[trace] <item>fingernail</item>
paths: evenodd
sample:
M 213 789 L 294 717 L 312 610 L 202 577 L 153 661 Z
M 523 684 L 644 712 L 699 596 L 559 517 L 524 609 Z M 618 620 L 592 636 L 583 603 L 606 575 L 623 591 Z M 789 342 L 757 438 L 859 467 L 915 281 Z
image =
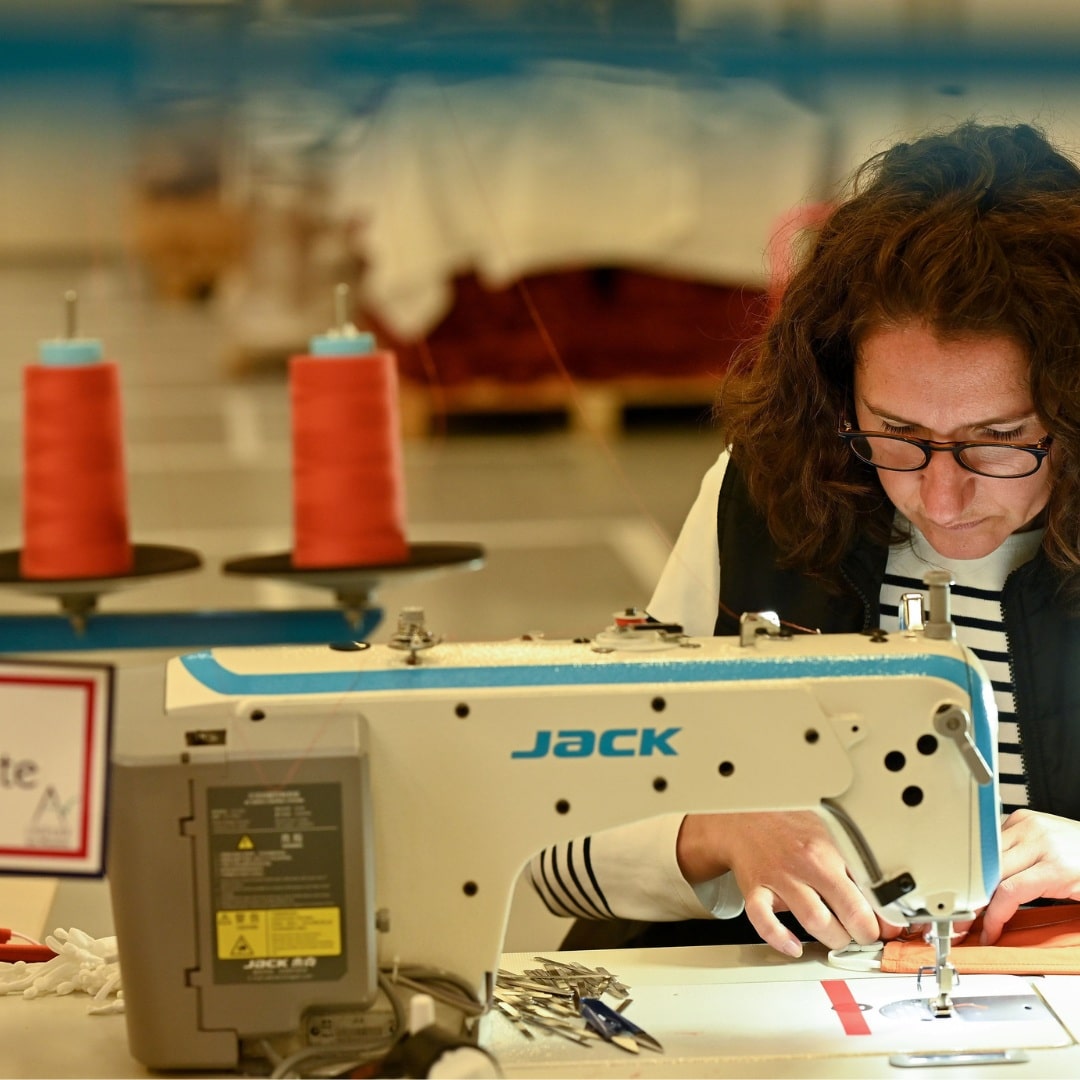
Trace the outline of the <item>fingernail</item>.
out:
M 800 958 L 803 953 L 803 947 L 801 943 L 797 941 L 789 941 L 784 944 L 783 953 L 793 958 Z
M 989 944 L 987 932 L 984 930 L 980 932 L 980 945 L 984 946 Z

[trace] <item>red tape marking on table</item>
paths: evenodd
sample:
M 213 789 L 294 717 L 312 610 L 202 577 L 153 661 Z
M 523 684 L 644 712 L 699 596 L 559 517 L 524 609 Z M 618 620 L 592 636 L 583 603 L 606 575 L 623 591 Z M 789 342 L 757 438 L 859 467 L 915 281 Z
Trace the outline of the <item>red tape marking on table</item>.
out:
M 833 1008 L 842 1024 L 845 1034 L 849 1035 L 869 1035 L 871 1032 L 861 1007 L 856 1001 L 846 981 L 842 980 L 824 980 L 820 983 L 829 998 Z

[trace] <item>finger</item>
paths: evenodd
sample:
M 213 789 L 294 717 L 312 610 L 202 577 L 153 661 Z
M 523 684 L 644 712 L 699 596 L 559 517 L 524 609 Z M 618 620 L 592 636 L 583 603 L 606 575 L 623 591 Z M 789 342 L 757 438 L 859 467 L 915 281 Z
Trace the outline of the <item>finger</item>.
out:
M 882 941 L 888 941 L 895 940 L 903 934 L 906 928 L 904 926 L 891 923 L 878 916 L 878 939 Z
M 1001 848 L 1003 853 L 1026 844 L 1033 835 L 1032 830 L 1037 828 L 1038 819 L 1028 810 L 1023 809 L 1012 812 L 1001 825 Z
M 1001 877 L 1005 879 L 1028 868 L 1039 861 L 1042 847 L 1037 838 L 1033 838 L 1029 829 L 1013 830 L 1007 841 L 1004 833 L 1002 834 L 1001 855 Z
M 778 899 L 770 890 L 762 888 L 754 890 L 744 898 L 745 912 L 749 921 L 764 942 L 782 954 L 794 958 L 801 958 L 803 951 L 803 942 L 776 918 L 775 911 L 780 904 Z
M 801 883 L 788 885 L 783 895 L 767 890 L 773 901 L 772 908 L 789 911 L 810 936 L 832 950 L 844 948 L 854 940 L 852 935 L 831 909 L 820 894 L 813 888 Z M 869 940 L 860 943 L 865 944 L 876 939 L 876 919 L 873 920 L 874 930 Z
M 1043 884 L 1038 874 L 1029 871 L 1011 877 L 999 885 L 983 913 L 983 926 L 979 942 L 984 945 L 994 944 L 999 938 L 1006 924 L 1021 906 L 1044 895 Z
M 822 899 L 852 941 L 865 945 L 875 942 L 880 937 L 878 916 L 863 894 L 853 884 L 849 886 L 842 882 L 840 889 L 822 891 Z
M 951 943 L 956 944 L 966 939 L 970 930 L 974 920 L 965 920 L 960 922 L 954 922 L 952 928 L 950 937 Z
M 815 939 L 831 949 L 842 949 L 855 940 L 860 944 L 869 944 L 877 939 L 877 929 L 876 918 L 873 922 L 873 930 L 869 935 L 863 934 L 861 940 L 831 911 L 817 895 L 813 893 L 811 897 L 799 900 L 791 904 L 792 912 L 806 931 Z

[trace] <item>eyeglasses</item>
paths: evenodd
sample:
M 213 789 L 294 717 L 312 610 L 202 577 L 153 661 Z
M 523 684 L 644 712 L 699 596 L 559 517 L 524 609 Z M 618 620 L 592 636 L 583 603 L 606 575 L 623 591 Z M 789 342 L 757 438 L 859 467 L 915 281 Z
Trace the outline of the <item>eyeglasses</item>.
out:
M 985 442 L 936 442 L 912 437 L 852 430 L 849 422 L 843 419 L 837 433 L 860 460 L 877 468 L 892 471 L 912 472 L 927 468 L 934 452 L 949 452 L 961 467 L 975 474 L 996 478 L 1024 478 L 1038 471 L 1053 442 L 1053 436 L 1044 436 L 1037 444 L 1031 445 Z

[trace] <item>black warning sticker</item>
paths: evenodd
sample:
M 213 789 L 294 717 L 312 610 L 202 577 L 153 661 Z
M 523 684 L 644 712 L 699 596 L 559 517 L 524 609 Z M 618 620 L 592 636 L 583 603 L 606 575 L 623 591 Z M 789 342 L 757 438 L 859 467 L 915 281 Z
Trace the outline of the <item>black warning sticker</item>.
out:
M 224 786 L 207 788 L 208 843 L 214 922 L 214 976 L 218 983 L 339 979 L 345 972 L 344 879 L 341 786 L 331 782 L 271 787 Z

